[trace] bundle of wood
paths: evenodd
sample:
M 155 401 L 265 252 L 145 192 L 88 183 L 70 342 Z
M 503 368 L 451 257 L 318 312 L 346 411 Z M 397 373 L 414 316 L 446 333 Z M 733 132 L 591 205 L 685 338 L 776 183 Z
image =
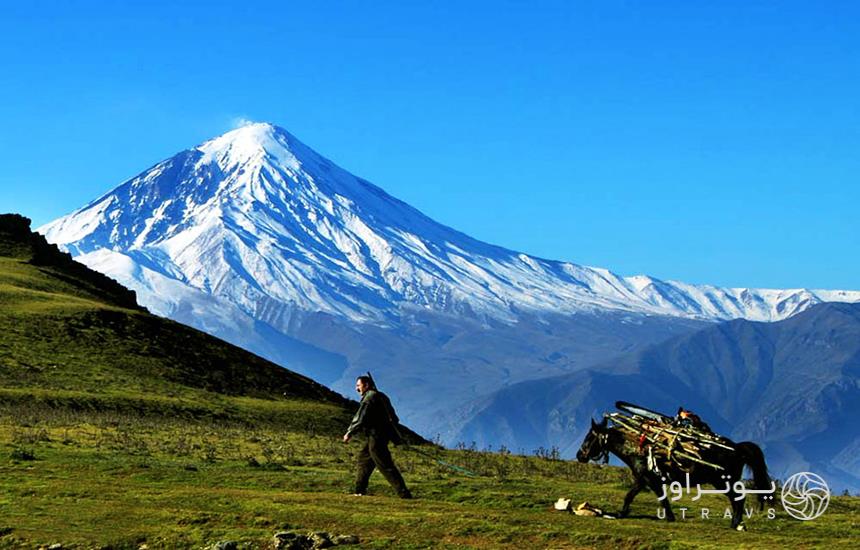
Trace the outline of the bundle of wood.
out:
M 685 471 L 690 471 L 698 465 L 703 465 L 719 470 L 724 468 L 706 460 L 703 456 L 709 448 L 718 447 L 733 450 L 734 446 L 730 440 L 713 433 L 708 428 L 687 424 L 680 424 L 670 417 L 636 406 L 619 402 L 618 406 L 626 413 L 611 413 L 606 416 L 625 436 L 630 444 L 636 447 L 639 452 L 647 455 L 649 469 L 658 472 L 663 468 L 673 464 Z

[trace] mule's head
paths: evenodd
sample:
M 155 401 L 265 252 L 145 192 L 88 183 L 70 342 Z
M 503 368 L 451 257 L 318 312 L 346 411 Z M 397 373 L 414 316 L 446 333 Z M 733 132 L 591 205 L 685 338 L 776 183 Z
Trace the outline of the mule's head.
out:
M 591 421 L 591 427 L 584 440 L 576 456 L 577 460 L 583 463 L 598 459 L 606 455 L 607 429 L 607 421 L 605 417 L 600 424 L 595 423 L 593 419 Z

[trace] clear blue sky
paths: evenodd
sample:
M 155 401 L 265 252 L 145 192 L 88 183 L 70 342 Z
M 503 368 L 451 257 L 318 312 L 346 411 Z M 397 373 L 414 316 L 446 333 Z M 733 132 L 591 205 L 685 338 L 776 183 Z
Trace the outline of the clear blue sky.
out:
M 231 128 L 238 118 L 267 121 L 283 126 L 317 151 L 440 221 L 483 240 L 543 257 L 605 267 L 624 275 L 644 273 L 663 278 L 731 286 L 837 288 L 860 289 L 860 185 L 860 2 L 720 1 L 429 2 L 425 1 L 113 2 L 104 1 L 6 2 L 0 22 L 0 161 L 0 211 L 20 211 L 38 225 L 69 212 L 157 162 Z

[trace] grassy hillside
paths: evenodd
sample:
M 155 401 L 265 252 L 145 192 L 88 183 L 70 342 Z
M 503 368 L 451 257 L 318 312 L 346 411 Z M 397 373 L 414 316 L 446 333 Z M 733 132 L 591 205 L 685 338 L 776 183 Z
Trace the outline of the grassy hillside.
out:
M 343 445 L 339 439 L 355 404 L 309 380 L 192 329 L 147 314 L 135 305 L 133 294 L 108 279 L 82 268 L 29 232 L 25 218 L 0 215 L 0 548 L 32 548 L 60 543 L 65 548 L 203 548 L 231 540 L 251 548 L 270 548 L 274 532 L 289 530 L 358 535 L 363 548 L 584 548 L 851 547 L 860 535 L 858 498 L 836 497 L 825 515 L 811 522 L 797 522 L 780 510 L 772 521 L 759 514 L 748 520 L 749 533 L 730 531 L 727 519 L 693 519 L 672 524 L 655 521 L 656 499 L 646 493 L 635 502 L 632 519 L 614 520 L 579 517 L 550 510 L 552 502 L 562 496 L 617 511 L 629 482 L 626 470 L 557 460 L 551 450 L 528 457 L 465 448 L 443 451 L 427 444 L 415 450 L 398 448 L 393 453 L 417 499 L 402 502 L 376 473 L 367 498 L 348 495 L 357 444 Z M 704 505 L 721 514 L 727 502 L 712 496 L 688 505 L 697 515 Z M 459 465 L 475 475 L 452 470 L 438 461 Z
M 5 403 L 40 403 L 69 409 L 123 411 L 160 416 L 184 415 L 194 419 L 200 416 L 252 422 L 262 421 L 279 422 L 281 414 L 296 415 L 294 399 L 313 402 L 314 418 L 321 416 L 330 421 L 333 434 L 350 415 L 349 401 L 313 381 L 196 330 L 149 314 L 136 305 L 133 292 L 77 263 L 29 230 L 29 220 L 20 216 L 0 215 L 0 395 Z

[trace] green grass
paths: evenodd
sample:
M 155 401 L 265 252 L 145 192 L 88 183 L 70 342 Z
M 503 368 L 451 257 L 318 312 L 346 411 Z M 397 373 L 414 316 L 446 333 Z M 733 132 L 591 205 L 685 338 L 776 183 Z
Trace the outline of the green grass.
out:
M 194 548 L 222 540 L 246 541 L 261 546 L 282 528 L 358 535 L 366 548 L 713 548 L 731 546 L 754 548 L 839 546 L 849 548 L 859 535 L 860 498 L 835 497 L 825 515 L 810 522 L 796 521 L 780 510 L 772 521 L 759 514 L 747 520 L 748 532 L 734 532 L 726 519 L 691 519 L 671 524 L 655 520 L 656 500 L 652 494 L 642 494 L 634 504 L 632 519 L 615 520 L 581 517 L 550 510 L 553 501 L 562 496 L 614 511 L 619 507 L 629 481 L 625 469 L 466 450 L 448 451 L 422 447 L 446 461 L 464 466 L 478 474 L 475 478 L 457 474 L 428 459 L 404 449 L 395 449 L 395 458 L 418 499 L 411 501 L 398 500 L 378 473 L 373 476 L 370 497 L 348 496 L 357 444 L 343 445 L 335 433 L 308 434 L 295 426 L 283 428 L 273 424 L 251 427 L 233 423 L 145 417 L 124 414 L 41 408 L 7 408 L 0 415 L 0 534 L 0 547 L 30 547 L 60 542 L 70 548 L 111 547 Z M 719 516 L 728 504 L 724 498 L 708 497 L 702 501 Z M 701 504 L 686 502 L 698 514 Z M 293 408 L 297 403 L 283 402 L 282 407 Z

